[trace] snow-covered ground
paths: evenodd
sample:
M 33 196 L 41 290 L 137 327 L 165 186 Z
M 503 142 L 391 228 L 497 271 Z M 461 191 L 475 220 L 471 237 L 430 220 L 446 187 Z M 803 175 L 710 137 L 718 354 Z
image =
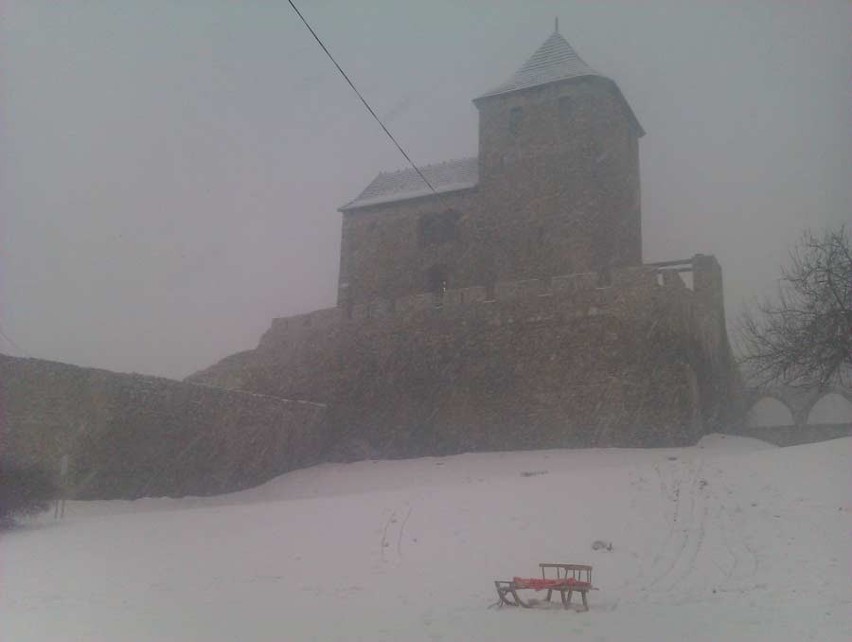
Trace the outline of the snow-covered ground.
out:
M 851 541 L 852 439 L 780 449 L 753 440 L 715 435 L 693 448 L 656 450 L 569 450 L 486 454 L 321 466 L 291 473 L 253 490 L 218 498 L 69 503 L 65 520 L 55 522 L 50 514 L 0 537 L 0 641 L 306 641 L 310 640 L 419 641 L 581 640 L 588 641 L 846 641 L 852 639 Z M 493 580 L 536 575 L 538 562 L 592 563 L 598 591 L 590 594 L 591 612 L 581 613 L 554 608 L 496 609 Z M 613 551 L 591 550 L 593 541 L 612 541 Z

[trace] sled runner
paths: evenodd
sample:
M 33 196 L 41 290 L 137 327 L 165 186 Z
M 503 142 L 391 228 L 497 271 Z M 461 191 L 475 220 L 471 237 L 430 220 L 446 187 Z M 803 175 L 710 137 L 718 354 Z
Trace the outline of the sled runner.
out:
M 592 567 L 587 565 L 546 563 L 540 563 L 542 578 L 527 578 L 515 577 L 510 581 L 495 581 L 495 585 L 501 605 L 518 606 L 525 608 L 531 608 L 531 604 L 522 600 L 517 591 L 528 589 L 538 591 L 547 590 L 546 600 L 550 602 L 554 591 L 559 592 L 564 609 L 571 608 L 571 600 L 574 592 L 580 593 L 584 610 L 588 611 L 587 593 L 591 590 L 597 590 L 593 586 L 591 577 Z M 555 577 L 548 577 L 548 572 L 555 573 Z

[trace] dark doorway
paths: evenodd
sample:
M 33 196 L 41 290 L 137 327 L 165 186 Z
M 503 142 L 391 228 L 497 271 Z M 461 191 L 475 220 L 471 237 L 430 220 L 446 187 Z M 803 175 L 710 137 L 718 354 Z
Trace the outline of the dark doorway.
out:
M 425 282 L 426 290 L 438 296 L 442 296 L 447 289 L 448 285 L 448 276 L 445 267 L 440 265 L 435 265 L 428 269 L 425 274 Z

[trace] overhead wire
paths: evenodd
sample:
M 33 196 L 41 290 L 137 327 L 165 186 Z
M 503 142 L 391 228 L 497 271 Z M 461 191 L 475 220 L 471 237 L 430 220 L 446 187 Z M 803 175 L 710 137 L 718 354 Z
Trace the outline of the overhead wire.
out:
M 379 117 L 371 107 L 352 81 L 335 59 L 292 0 L 288 0 L 290 5 L 323 50 L 359 98 L 371 115 L 381 127 L 400 152 L 433 193 L 435 189 L 387 128 Z

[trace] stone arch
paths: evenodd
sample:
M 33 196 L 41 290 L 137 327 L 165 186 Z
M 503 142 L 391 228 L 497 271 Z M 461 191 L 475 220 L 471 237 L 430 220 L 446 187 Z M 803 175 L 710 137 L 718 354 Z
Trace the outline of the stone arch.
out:
M 845 394 L 841 391 L 830 391 L 815 400 L 808 410 L 807 417 L 807 425 L 820 424 L 852 424 L 852 401 L 848 398 L 852 395 Z
M 793 412 L 787 403 L 781 398 L 775 395 L 767 394 L 763 394 L 753 402 L 746 416 L 746 425 L 751 428 L 756 427 L 781 426 L 791 426 L 796 425 Z

